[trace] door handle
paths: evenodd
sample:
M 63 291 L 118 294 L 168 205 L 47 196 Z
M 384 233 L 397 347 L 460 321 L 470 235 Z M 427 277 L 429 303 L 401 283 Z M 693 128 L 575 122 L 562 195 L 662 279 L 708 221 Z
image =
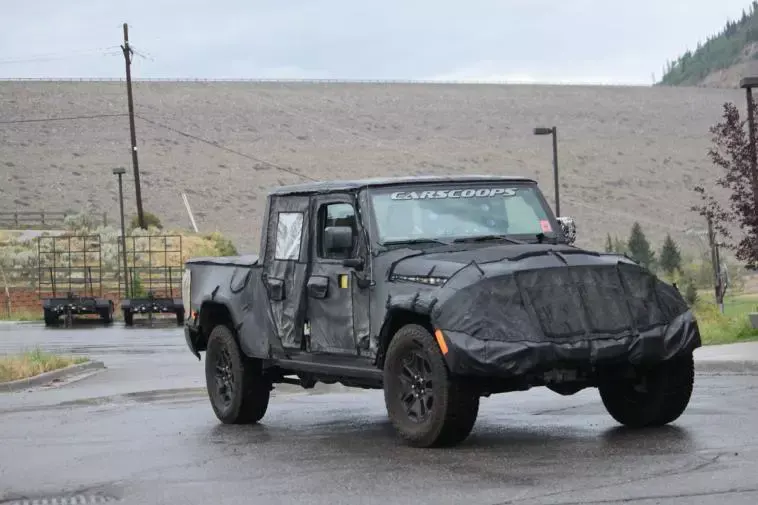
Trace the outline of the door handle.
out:
M 267 278 L 266 281 L 266 285 L 268 293 L 269 298 L 274 301 L 280 301 L 284 300 L 285 296 L 285 283 L 283 279 Z

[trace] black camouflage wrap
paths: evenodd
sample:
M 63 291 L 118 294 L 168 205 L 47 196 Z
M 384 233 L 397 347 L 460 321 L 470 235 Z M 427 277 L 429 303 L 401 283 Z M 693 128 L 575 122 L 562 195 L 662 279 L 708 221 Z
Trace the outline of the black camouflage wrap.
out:
M 534 246 L 492 247 L 474 252 L 458 253 L 456 260 L 461 261 L 468 255 L 472 260 L 454 273 L 443 287 L 390 297 L 387 305 L 429 314 L 434 327 L 443 330 L 449 349 L 448 363 L 454 374 L 514 376 L 560 367 L 603 365 L 618 363 L 639 364 L 667 360 L 682 353 L 689 353 L 701 345 L 699 329 L 692 313 L 676 289 L 658 279 L 648 271 L 622 256 L 597 254 L 566 246 Z M 416 270 L 423 270 L 420 256 L 416 258 Z M 395 269 L 401 270 L 402 260 Z
M 326 183 L 276 190 L 269 196 L 261 242 L 262 260 L 255 255 L 226 258 L 196 258 L 186 263 L 191 273 L 191 311 L 199 311 L 207 302 L 227 309 L 246 355 L 255 357 L 288 359 L 294 351 L 335 354 L 380 360 L 387 341 L 388 322 L 399 313 L 427 317 L 434 329 L 442 329 L 449 351 L 444 357 L 454 374 L 511 377 L 560 368 L 583 368 L 601 365 L 653 363 L 693 351 L 702 344 L 697 322 L 679 292 L 624 256 L 596 253 L 560 243 L 516 243 L 506 240 L 481 243 L 461 243 L 422 248 L 382 248 L 373 235 L 371 206 L 364 183 Z M 356 246 L 366 268 L 352 271 L 338 263 L 314 260 L 316 230 L 313 219 L 318 204 L 336 201 L 353 202 L 361 218 L 356 231 L 361 238 Z M 292 234 L 292 213 L 302 214 L 302 241 L 292 241 L 286 251 L 276 252 L 276 234 Z M 187 317 L 186 340 L 194 353 L 202 349 L 196 318 Z M 442 285 L 423 284 L 413 278 L 434 277 L 444 280 Z M 337 278 L 344 272 L 350 277 L 346 287 L 338 285 Z M 562 229 L 557 220 L 550 215 L 552 229 Z M 304 327 L 311 327 L 310 338 L 305 338 Z M 514 179 L 513 183 L 534 184 L 527 180 Z

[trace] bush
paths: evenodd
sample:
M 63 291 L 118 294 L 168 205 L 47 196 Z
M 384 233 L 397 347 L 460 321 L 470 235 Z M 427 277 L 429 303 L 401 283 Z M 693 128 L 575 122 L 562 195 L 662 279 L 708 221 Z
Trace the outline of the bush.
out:
M 688 279 L 685 286 L 685 290 L 684 297 L 687 302 L 691 307 L 696 305 L 698 301 L 698 292 L 696 287 L 694 283 L 691 279 Z
M 214 231 L 208 238 L 213 241 L 216 251 L 219 256 L 233 256 L 238 255 L 237 249 L 234 245 L 231 240 L 225 237 L 220 233 Z
M 147 294 L 144 288 L 142 280 L 139 274 L 135 272 L 132 275 L 130 290 L 130 296 L 133 298 L 143 298 L 147 296 Z
M 145 224 L 149 230 L 149 228 L 154 228 L 161 229 L 163 228 L 162 224 L 160 220 L 155 214 L 148 212 L 144 212 L 144 218 Z M 139 223 L 138 215 L 136 215 L 131 218 L 129 226 L 130 231 L 140 228 Z
M 720 344 L 753 339 L 758 335 L 758 331 L 752 328 L 747 313 L 741 311 L 731 315 L 722 314 L 717 306 L 713 303 L 708 303 L 704 301 L 699 301 L 694 309 L 698 322 L 702 337 L 703 343 L 707 345 L 714 344 Z
M 94 218 L 90 214 L 83 212 L 66 215 L 64 219 L 64 228 L 68 231 L 80 234 L 88 233 L 99 225 L 99 221 Z

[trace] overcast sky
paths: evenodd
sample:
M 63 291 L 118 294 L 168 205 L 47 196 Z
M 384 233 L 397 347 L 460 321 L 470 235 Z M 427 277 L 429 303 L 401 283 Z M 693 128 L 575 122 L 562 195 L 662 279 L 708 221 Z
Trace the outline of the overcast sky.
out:
M 150 58 L 136 58 L 134 68 L 135 78 L 301 78 L 478 80 L 531 82 L 651 84 L 653 72 L 659 79 L 666 59 L 672 59 L 722 27 L 728 18 L 737 19 L 750 0 L 386 0 L 377 3 L 351 0 L 132 0 L 125 2 L 98 0 L 5 0 L 0 19 L 0 77 L 123 77 L 124 68 L 118 47 L 122 37 L 121 24 L 128 21 L 133 47 Z

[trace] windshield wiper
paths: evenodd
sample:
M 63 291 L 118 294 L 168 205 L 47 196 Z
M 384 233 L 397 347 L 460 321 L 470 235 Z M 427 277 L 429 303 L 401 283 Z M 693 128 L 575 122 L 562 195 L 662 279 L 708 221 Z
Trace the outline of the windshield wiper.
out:
M 458 238 L 454 240 L 455 243 L 470 242 L 481 242 L 499 240 L 504 240 L 514 244 L 525 244 L 522 241 L 511 238 L 506 235 L 498 234 L 493 234 L 489 235 L 477 236 Z
M 449 245 L 452 243 L 441 240 L 432 238 L 420 238 L 416 239 L 397 240 L 382 242 L 381 244 L 382 246 L 397 245 L 409 245 L 429 243 L 434 244 L 445 245 Z

